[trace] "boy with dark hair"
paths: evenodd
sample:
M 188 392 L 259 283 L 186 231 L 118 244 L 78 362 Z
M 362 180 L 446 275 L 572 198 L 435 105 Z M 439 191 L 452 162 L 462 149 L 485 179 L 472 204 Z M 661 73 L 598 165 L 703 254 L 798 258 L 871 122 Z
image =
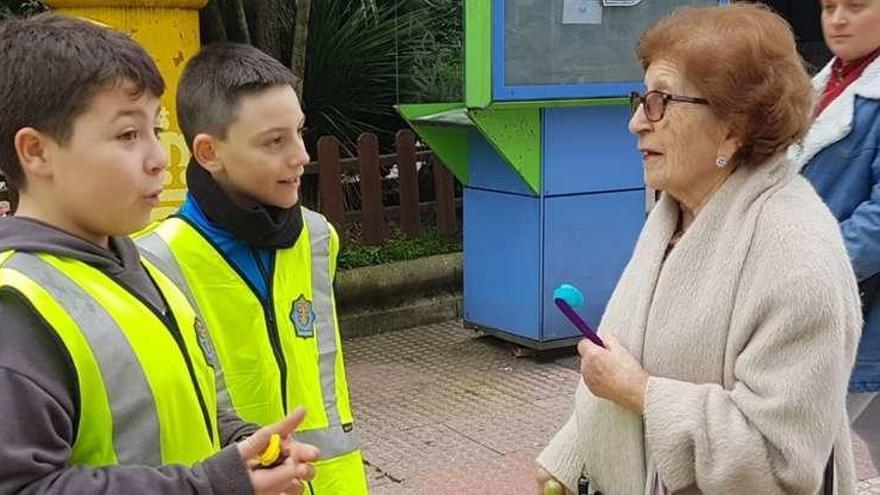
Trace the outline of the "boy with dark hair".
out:
M 264 425 L 276 421 L 298 405 L 305 405 L 310 414 L 297 429 L 298 438 L 318 447 L 323 454 L 310 487 L 314 494 L 360 495 L 366 492 L 366 479 L 353 421 L 336 318 L 332 285 L 338 249 L 338 235 L 324 217 L 299 205 L 299 183 L 308 159 L 302 136 L 304 116 L 293 88 L 294 77 L 284 65 L 249 45 L 224 43 L 206 47 L 188 62 L 177 91 L 179 124 L 194 156 L 186 170 L 189 193 L 181 210 L 136 241 L 146 255 L 173 269 L 168 275 L 190 294 L 208 325 L 228 394 L 221 394 L 243 419 Z
M 234 414 L 218 411 L 210 342 L 204 327 L 183 294 L 156 267 L 142 258 L 126 235 L 144 226 L 158 200 L 168 160 L 155 135 L 164 83 L 153 61 L 140 46 L 123 34 L 83 21 L 46 13 L 27 19 L 10 19 L 0 23 L 0 169 L 20 195 L 17 216 L 0 220 L 0 440 L 0 493 L 300 493 L 317 454 L 314 447 L 287 441 L 288 460 L 276 468 L 256 471 L 250 467 L 275 432 L 286 437 L 302 419 L 302 409 L 263 430 L 241 421 Z

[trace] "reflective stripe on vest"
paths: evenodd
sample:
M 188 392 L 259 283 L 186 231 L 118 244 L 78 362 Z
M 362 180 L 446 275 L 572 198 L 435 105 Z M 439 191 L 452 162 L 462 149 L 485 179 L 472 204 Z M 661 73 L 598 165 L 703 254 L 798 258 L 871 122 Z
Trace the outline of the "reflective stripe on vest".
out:
M 219 342 L 218 361 L 229 385 L 232 404 L 243 419 L 265 424 L 279 420 L 286 411 L 299 404 L 288 393 L 288 404 L 268 412 L 264 399 L 263 412 L 248 416 L 257 397 L 242 397 L 251 392 L 235 381 L 238 376 L 253 374 L 255 370 L 243 370 L 232 350 L 223 332 L 236 332 L 239 352 L 242 339 L 247 339 L 255 349 L 249 349 L 248 354 L 262 353 L 268 355 L 269 343 L 252 340 L 258 335 L 260 341 L 266 340 L 266 322 L 260 318 L 260 329 L 253 327 L 246 331 L 232 323 L 221 325 L 242 313 L 256 313 L 259 299 L 248 286 L 244 278 L 196 228 L 179 218 L 167 219 L 135 242 L 152 259 L 196 301 L 204 314 L 215 343 Z M 299 241 L 291 248 L 277 251 L 274 282 L 302 277 L 301 263 L 311 264 L 311 308 L 314 312 L 314 337 L 316 348 L 311 355 L 295 355 L 288 346 L 284 350 L 289 375 L 297 375 L 296 366 L 308 371 L 308 361 L 315 359 L 322 401 L 311 405 L 301 430 L 295 434 L 299 440 L 319 446 L 324 460 L 358 450 L 358 439 L 350 424 L 343 426 L 343 420 L 351 421 L 346 385 L 344 379 L 337 384 L 337 375 L 342 374 L 332 293 L 330 244 L 331 232 L 326 221 L 321 215 L 302 208 L 305 227 L 301 239 L 308 235 L 309 256 L 304 256 L 296 266 L 289 265 L 286 260 L 297 259 L 295 254 L 306 246 Z M 280 313 L 279 304 L 291 313 L 288 301 L 273 301 L 274 313 Z M 300 338 L 291 333 L 280 337 L 282 344 Z M 225 296 L 214 293 L 211 287 L 223 287 Z M 293 314 L 278 314 L 274 319 L 293 317 Z M 242 332 L 253 332 L 254 336 L 242 337 Z M 230 300 L 241 302 L 239 306 L 229 304 Z M 338 395 L 339 388 L 345 391 L 344 398 Z M 315 422 L 317 417 L 326 417 L 326 421 Z M 320 407 L 323 414 L 316 414 L 315 407 Z
M 336 395 L 336 381 L 337 335 L 334 314 L 335 305 L 331 297 L 332 291 L 329 254 L 330 233 L 325 218 L 304 208 L 301 213 L 308 228 L 311 250 L 312 294 L 316 317 L 316 335 L 318 344 L 319 362 L 325 410 L 330 428 L 302 432 L 300 436 L 303 440 L 314 445 L 324 445 L 326 450 L 325 457 L 334 457 L 351 451 L 357 448 L 357 437 L 342 430 Z M 306 441 L 306 437 L 313 437 L 314 443 Z
M 156 234 L 151 234 L 137 240 L 141 253 L 155 265 L 167 276 L 171 279 L 175 286 L 179 288 L 201 321 L 206 321 L 199 311 L 199 307 L 188 286 L 176 260 L 170 254 L 169 248 L 163 239 Z M 233 410 L 232 404 L 225 381 L 221 365 L 217 356 L 209 355 L 210 363 L 214 370 L 217 393 L 217 400 L 219 407 L 225 410 Z M 206 332 L 204 336 L 210 349 L 215 349 L 210 332 Z M 168 253 L 162 258 L 153 253 Z
M 170 463 L 194 464 L 219 450 L 215 413 L 210 416 L 208 427 L 198 395 L 204 393 L 205 407 L 216 407 L 212 390 L 204 390 L 213 386 L 205 360 L 193 355 L 197 350 L 195 332 L 179 323 L 185 320 L 191 327 L 194 316 L 182 296 L 163 275 L 148 267 L 177 321 L 183 341 L 195 369 L 197 384 L 183 377 L 190 377 L 182 351 L 168 329 L 146 306 L 101 272 L 81 262 L 52 256 L 17 253 L 4 256 L 5 262 L 0 273 L 0 284 L 19 291 L 52 327 L 66 346 L 76 371 L 79 391 L 79 420 L 70 463 L 91 465 L 130 464 L 157 466 Z

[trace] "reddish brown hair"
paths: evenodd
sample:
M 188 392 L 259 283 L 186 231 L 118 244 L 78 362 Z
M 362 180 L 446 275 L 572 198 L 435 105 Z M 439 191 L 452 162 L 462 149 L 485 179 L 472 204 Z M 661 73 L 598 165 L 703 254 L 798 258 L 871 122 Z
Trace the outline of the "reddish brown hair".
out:
M 760 164 L 798 140 L 810 126 L 813 92 L 803 61 L 797 52 L 792 30 L 786 21 L 765 6 L 752 4 L 735 4 L 726 6 L 686 7 L 677 10 L 662 19 L 643 34 L 635 50 L 645 69 L 655 61 L 662 59 L 675 64 L 685 78 L 698 89 L 718 117 L 733 122 L 734 130 L 744 143 L 731 160 L 737 165 Z

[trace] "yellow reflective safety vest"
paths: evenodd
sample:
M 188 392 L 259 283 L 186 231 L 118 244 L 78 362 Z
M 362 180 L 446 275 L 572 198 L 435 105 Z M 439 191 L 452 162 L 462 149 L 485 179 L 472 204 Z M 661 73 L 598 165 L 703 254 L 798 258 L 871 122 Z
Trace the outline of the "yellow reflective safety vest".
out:
M 293 247 L 274 251 L 268 287 L 269 296 L 265 302 L 248 281 L 199 228 L 181 217 L 171 217 L 143 232 L 135 241 L 143 254 L 166 272 L 191 299 L 205 321 L 216 351 L 218 366 L 218 395 L 221 403 L 232 407 L 242 419 L 262 425 L 274 423 L 301 404 L 306 407 L 308 413 L 296 433 L 297 440 L 318 446 L 322 457 L 316 464 L 316 478 L 309 486 L 314 495 L 355 495 L 367 493 L 365 473 L 352 416 L 336 317 L 332 281 L 338 249 L 338 236 L 322 215 L 302 207 L 303 230 Z
M 79 390 L 79 420 L 69 463 L 93 466 L 116 465 L 138 465 L 159 466 L 167 464 L 193 465 L 219 451 L 214 372 L 205 355 L 211 353 L 207 333 L 183 294 L 167 277 L 146 260 L 141 260 L 166 301 L 166 315 L 161 314 L 101 271 L 81 261 L 53 255 L 7 251 L 0 254 L 0 287 L 15 290 L 23 296 L 56 333 L 71 357 Z

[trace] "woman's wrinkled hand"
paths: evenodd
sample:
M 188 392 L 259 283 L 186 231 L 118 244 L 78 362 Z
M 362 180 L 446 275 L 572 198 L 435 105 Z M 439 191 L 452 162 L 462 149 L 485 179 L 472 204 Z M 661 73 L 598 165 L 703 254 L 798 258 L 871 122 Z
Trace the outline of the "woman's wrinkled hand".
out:
M 642 414 L 644 408 L 645 394 L 649 375 L 638 362 L 619 342 L 614 335 L 603 334 L 602 338 L 606 346 L 602 348 L 585 339 L 578 344 L 578 351 L 581 357 L 581 371 L 585 384 L 594 395 L 611 401 L 638 414 Z

